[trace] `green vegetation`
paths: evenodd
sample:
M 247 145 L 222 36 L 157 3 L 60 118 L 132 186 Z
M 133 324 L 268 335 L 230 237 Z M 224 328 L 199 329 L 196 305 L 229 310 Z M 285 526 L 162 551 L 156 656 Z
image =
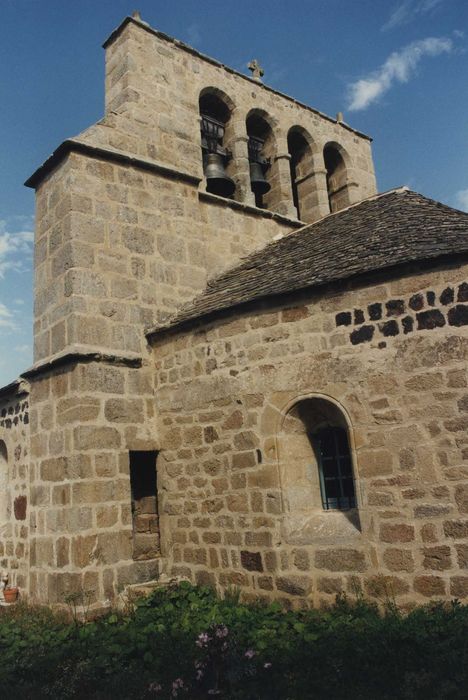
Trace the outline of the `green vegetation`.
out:
M 468 607 L 455 602 L 420 607 L 405 615 L 390 603 L 382 613 L 375 605 L 359 598 L 353 602 L 341 596 L 331 608 L 287 613 L 278 605 L 242 605 L 234 593 L 221 599 L 211 590 L 184 583 L 173 589 L 160 589 L 125 613 L 113 613 L 85 624 L 44 608 L 33 608 L 22 604 L 0 612 L 0 696 L 10 699 L 23 698 L 91 698 L 95 700 L 145 698 L 187 698 L 191 700 L 213 697 L 247 700 L 357 699 L 378 700 L 458 699 L 467 698 L 468 664 Z

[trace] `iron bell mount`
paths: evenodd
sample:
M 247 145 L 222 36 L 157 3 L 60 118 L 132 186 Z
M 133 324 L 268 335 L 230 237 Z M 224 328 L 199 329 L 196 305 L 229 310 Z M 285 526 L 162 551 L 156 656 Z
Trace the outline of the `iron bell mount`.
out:
M 249 136 L 248 148 L 249 152 L 250 179 L 251 183 L 251 188 L 254 193 L 258 195 L 265 195 L 271 188 L 271 186 L 265 177 L 265 172 L 270 165 L 269 159 L 263 158 L 261 154 L 264 144 L 263 140 L 254 136 Z
M 201 129 L 204 173 L 207 181 L 207 191 L 214 194 L 224 197 L 229 197 L 234 193 L 235 187 L 235 182 L 227 174 L 225 168 L 225 164 L 233 155 L 226 149 L 222 146 L 225 128 L 223 123 L 210 116 L 201 114 Z

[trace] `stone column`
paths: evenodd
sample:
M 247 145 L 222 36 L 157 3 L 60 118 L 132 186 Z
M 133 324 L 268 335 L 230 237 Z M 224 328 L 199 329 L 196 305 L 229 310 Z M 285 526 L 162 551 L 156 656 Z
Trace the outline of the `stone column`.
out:
M 265 200 L 269 209 L 283 215 L 295 219 L 299 218 L 293 202 L 293 196 L 291 178 L 290 165 L 291 155 L 286 151 L 280 151 L 272 159 L 272 171 L 270 180 L 272 187 L 271 191 L 265 196 Z
M 245 132 L 245 122 L 242 122 L 243 129 L 243 133 L 233 135 L 227 144 L 227 148 L 232 152 L 232 158 L 228 165 L 228 173 L 234 180 L 236 184 L 236 188 L 234 196 L 234 200 L 250 205 L 255 206 L 255 196 L 251 189 L 250 178 L 250 171 L 248 153 L 248 138 Z
M 326 176 L 326 171 L 324 167 L 318 167 L 296 179 L 296 184 L 298 192 L 300 220 L 308 223 L 312 223 L 327 215 L 330 211 L 328 196 Z
M 240 113 L 236 109 L 232 114 L 226 126 L 224 141 L 225 147 L 232 152 L 232 158 L 227 165 L 227 173 L 236 182 L 236 189 L 233 197 L 236 201 L 255 206 L 255 198 L 250 185 L 250 174 L 248 152 L 248 138 L 246 128 L 245 114 Z
M 349 168 L 347 171 L 347 184 L 346 182 L 348 193 L 347 191 L 348 204 L 353 204 L 358 202 L 362 200 L 361 189 L 359 183 L 359 176 L 354 168 Z

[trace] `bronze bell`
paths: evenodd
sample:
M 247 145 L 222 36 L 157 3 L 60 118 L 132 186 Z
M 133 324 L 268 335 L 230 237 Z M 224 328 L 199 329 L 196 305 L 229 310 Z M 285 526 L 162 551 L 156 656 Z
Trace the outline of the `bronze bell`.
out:
M 214 194 L 224 197 L 229 197 L 234 193 L 235 187 L 234 181 L 226 174 L 224 166 L 223 158 L 220 154 L 214 153 L 208 153 L 206 156 L 204 172 L 207 182 L 207 191 Z
M 251 188 L 254 193 L 258 195 L 264 195 L 272 188 L 268 182 L 265 177 L 261 163 L 254 161 L 250 161 L 250 172 Z

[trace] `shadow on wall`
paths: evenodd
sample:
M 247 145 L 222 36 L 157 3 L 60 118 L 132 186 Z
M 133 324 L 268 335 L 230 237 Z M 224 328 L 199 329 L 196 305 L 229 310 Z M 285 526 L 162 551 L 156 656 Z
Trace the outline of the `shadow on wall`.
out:
M 3 535 L 6 527 L 9 524 L 11 516 L 11 510 L 9 502 L 9 478 L 8 457 L 8 453 L 6 445 L 4 441 L 0 439 L 0 534 Z

